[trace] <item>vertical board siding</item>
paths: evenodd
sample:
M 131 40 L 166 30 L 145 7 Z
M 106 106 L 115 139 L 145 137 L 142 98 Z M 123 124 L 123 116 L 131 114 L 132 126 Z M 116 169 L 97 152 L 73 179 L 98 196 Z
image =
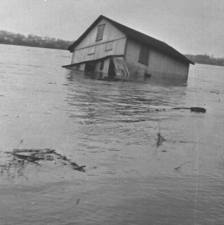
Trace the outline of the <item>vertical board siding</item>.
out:
M 113 55 L 123 55 L 125 50 L 125 45 L 126 39 L 121 39 L 119 40 L 111 42 L 113 43 L 113 47 L 111 50 L 107 50 L 107 48 L 106 47 L 108 42 L 100 44 L 95 46 L 95 50 L 94 54 L 89 54 L 89 50 L 93 47 L 82 48 L 82 49 L 75 50 L 73 54 L 72 63 L 78 63 L 80 62 L 94 60 L 102 58 L 106 56 Z
M 140 51 L 140 47 L 141 47 L 139 43 L 138 45 L 138 43 L 131 40 L 127 40 L 126 55 L 126 57 L 125 55 L 127 61 L 131 63 L 138 63 Z
M 78 63 L 83 61 L 94 60 L 110 55 L 123 55 L 125 51 L 126 40 L 126 36 L 120 31 L 116 28 L 108 21 L 104 19 L 102 19 L 89 33 L 74 50 L 72 58 L 72 63 Z M 105 25 L 102 40 L 98 41 L 96 41 L 98 26 L 103 24 Z M 89 54 L 90 50 L 95 44 L 95 53 L 93 54 Z M 108 50 L 108 45 L 110 45 L 110 47 Z M 111 46 L 112 44 L 112 50 L 111 48 L 110 50 Z
M 139 57 L 141 46 L 141 44 L 131 40 L 127 40 L 127 42 L 126 59 L 129 65 L 131 65 L 133 71 L 135 66 L 135 70 L 138 74 L 138 70 L 142 72 L 143 68 L 149 73 L 156 74 L 169 74 L 170 76 L 175 75 L 186 78 L 188 74 L 189 65 L 187 63 L 183 63 L 178 60 L 175 60 L 175 59 L 157 51 L 149 48 L 149 53 L 148 66 L 142 64 L 137 61 L 139 61 Z
M 151 71 L 156 71 L 162 73 L 168 73 L 176 75 L 185 76 L 189 75 L 188 74 L 188 69 L 189 65 L 185 63 L 180 62 L 168 56 L 161 53 L 157 52 L 153 50 L 150 53 L 149 67 Z
M 105 42 L 107 41 L 111 41 L 122 38 L 123 38 L 127 37 L 120 31 L 115 27 L 108 21 L 104 19 L 102 19 L 89 33 L 79 44 L 75 49 L 78 49 L 92 45 Z M 105 24 L 104 33 L 103 31 L 103 36 L 102 40 L 96 42 L 97 31 L 98 29 L 98 25 L 102 25 L 100 24 Z

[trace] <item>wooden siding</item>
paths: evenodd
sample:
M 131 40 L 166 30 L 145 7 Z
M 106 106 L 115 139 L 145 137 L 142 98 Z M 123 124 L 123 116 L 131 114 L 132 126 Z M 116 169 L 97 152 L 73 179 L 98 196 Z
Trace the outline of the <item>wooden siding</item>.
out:
M 126 39 L 118 39 L 120 40 L 110 41 L 111 44 L 112 41 L 113 46 L 111 50 L 107 50 L 107 45 L 109 42 L 107 42 L 84 48 L 80 49 L 74 51 L 72 59 L 72 64 L 86 61 L 95 60 L 102 58 L 106 56 L 115 55 L 124 55 Z M 89 54 L 92 50 L 92 48 L 95 48 L 93 53 Z
M 74 50 L 71 63 L 78 63 L 83 61 L 94 60 L 110 55 L 123 55 L 125 51 L 126 40 L 126 36 L 120 31 L 116 28 L 108 21 L 104 19 L 97 24 Z M 105 27 L 102 40 L 96 42 L 97 29 L 97 25 L 105 24 Z
M 187 79 L 189 65 L 187 63 L 183 63 L 175 59 L 157 51 L 149 48 L 149 57 L 148 66 L 142 64 L 137 61 L 139 61 L 139 57 L 141 46 L 140 44 L 134 41 L 128 39 L 127 44 L 126 54 L 125 56 L 128 64 L 130 68 L 132 74 L 134 73 L 143 76 L 142 71 L 144 71 L 153 75 L 159 75 L 163 74 L 166 75 L 166 74 L 172 77 L 172 75 L 177 75 L 181 78 Z
M 115 27 L 108 21 L 104 19 L 102 19 L 89 33 L 79 44 L 75 49 L 78 49 L 92 45 L 105 42 L 108 41 L 112 41 L 118 39 L 127 37 L 122 33 L 122 32 Z M 103 35 L 103 39 L 100 41 L 96 42 L 97 28 L 98 25 L 102 25 L 100 24 L 105 24 L 104 34 Z
M 178 61 L 168 56 L 161 53 L 155 51 L 151 51 L 150 54 L 149 67 L 151 71 L 156 71 L 161 73 L 165 73 L 176 74 L 182 76 L 186 76 L 188 75 L 188 71 L 189 65 Z

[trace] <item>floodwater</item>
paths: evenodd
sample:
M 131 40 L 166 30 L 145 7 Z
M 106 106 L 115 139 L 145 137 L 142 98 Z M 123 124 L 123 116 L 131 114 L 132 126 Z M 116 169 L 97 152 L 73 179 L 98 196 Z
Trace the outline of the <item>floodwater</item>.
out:
M 143 225 L 147 224 L 160 225 L 224 225 L 224 115 L 224 67 L 198 65 L 191 67 L 189 79 L 187 86 L 157 85 L 146 82 L 112 82 L 89 79 L 80 74 L 73 74 L 60 66 L 70 63 L 70 54 L 65 51 L 4 45 L 0 45 L 0 163 L 1 167 L 0 182 L 0 225 L 7 225 L 98 225 L 102 224 L 119 225 Z M 65 165 L 61 165 L 50 162 L 43 162 L 39 165 L 31 163 L 21 168 L 15 168 L 4 171 L 9 156 L 7 152 L 11 152 L 16 148 L 40 149 L 45 148 L 53 149 L 80 165 L 86 165 L 86 172 L 73 170 Z M 207 108 L 206 114 L 193 113 L 187 110 L 172 110 L 172 107 L 181 107 L 199 106 Z M 158 146 L 158 132 L 166 139 Z M 159 112 L 155 109 L 167 109 Z

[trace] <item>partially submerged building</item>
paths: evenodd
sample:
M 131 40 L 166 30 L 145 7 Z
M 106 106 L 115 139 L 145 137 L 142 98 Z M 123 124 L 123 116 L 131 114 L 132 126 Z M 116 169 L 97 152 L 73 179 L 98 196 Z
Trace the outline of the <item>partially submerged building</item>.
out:
M 101 15 L 91 24 L 88 28 L 69 48 L 70 52 L 72 52 L 72 60 L 70 65 L 63 66 L 66 68 L 83 71 L 88 74 L 96 74 L 98 78 L 107 79 L 142 79 L 146 77 L 157 78 L 168 78 L 186 81 L 188 77 L 189 65 L 194 63 L 173 48 L 165 43 L 128 27 L 106 17 Z

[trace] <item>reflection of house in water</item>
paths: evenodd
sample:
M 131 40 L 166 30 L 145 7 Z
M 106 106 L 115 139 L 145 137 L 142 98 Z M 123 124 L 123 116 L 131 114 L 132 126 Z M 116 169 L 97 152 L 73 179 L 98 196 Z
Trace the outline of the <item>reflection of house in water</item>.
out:
M 183 55 L 176 50 L 165 43 L 125 26 L 101 15 L 96 20 L 68 49 L 73 53 L 71 65 L 63 66 L 66 68 L 83 71 L 92 74 L 96 74 L 98 78 L 107 79 L 142 79 L 146 77 L 166 79 L 165 78 L 179 79 L 185 81 L 186 81 L 188 76 L 189 65 L 193 63 Z

